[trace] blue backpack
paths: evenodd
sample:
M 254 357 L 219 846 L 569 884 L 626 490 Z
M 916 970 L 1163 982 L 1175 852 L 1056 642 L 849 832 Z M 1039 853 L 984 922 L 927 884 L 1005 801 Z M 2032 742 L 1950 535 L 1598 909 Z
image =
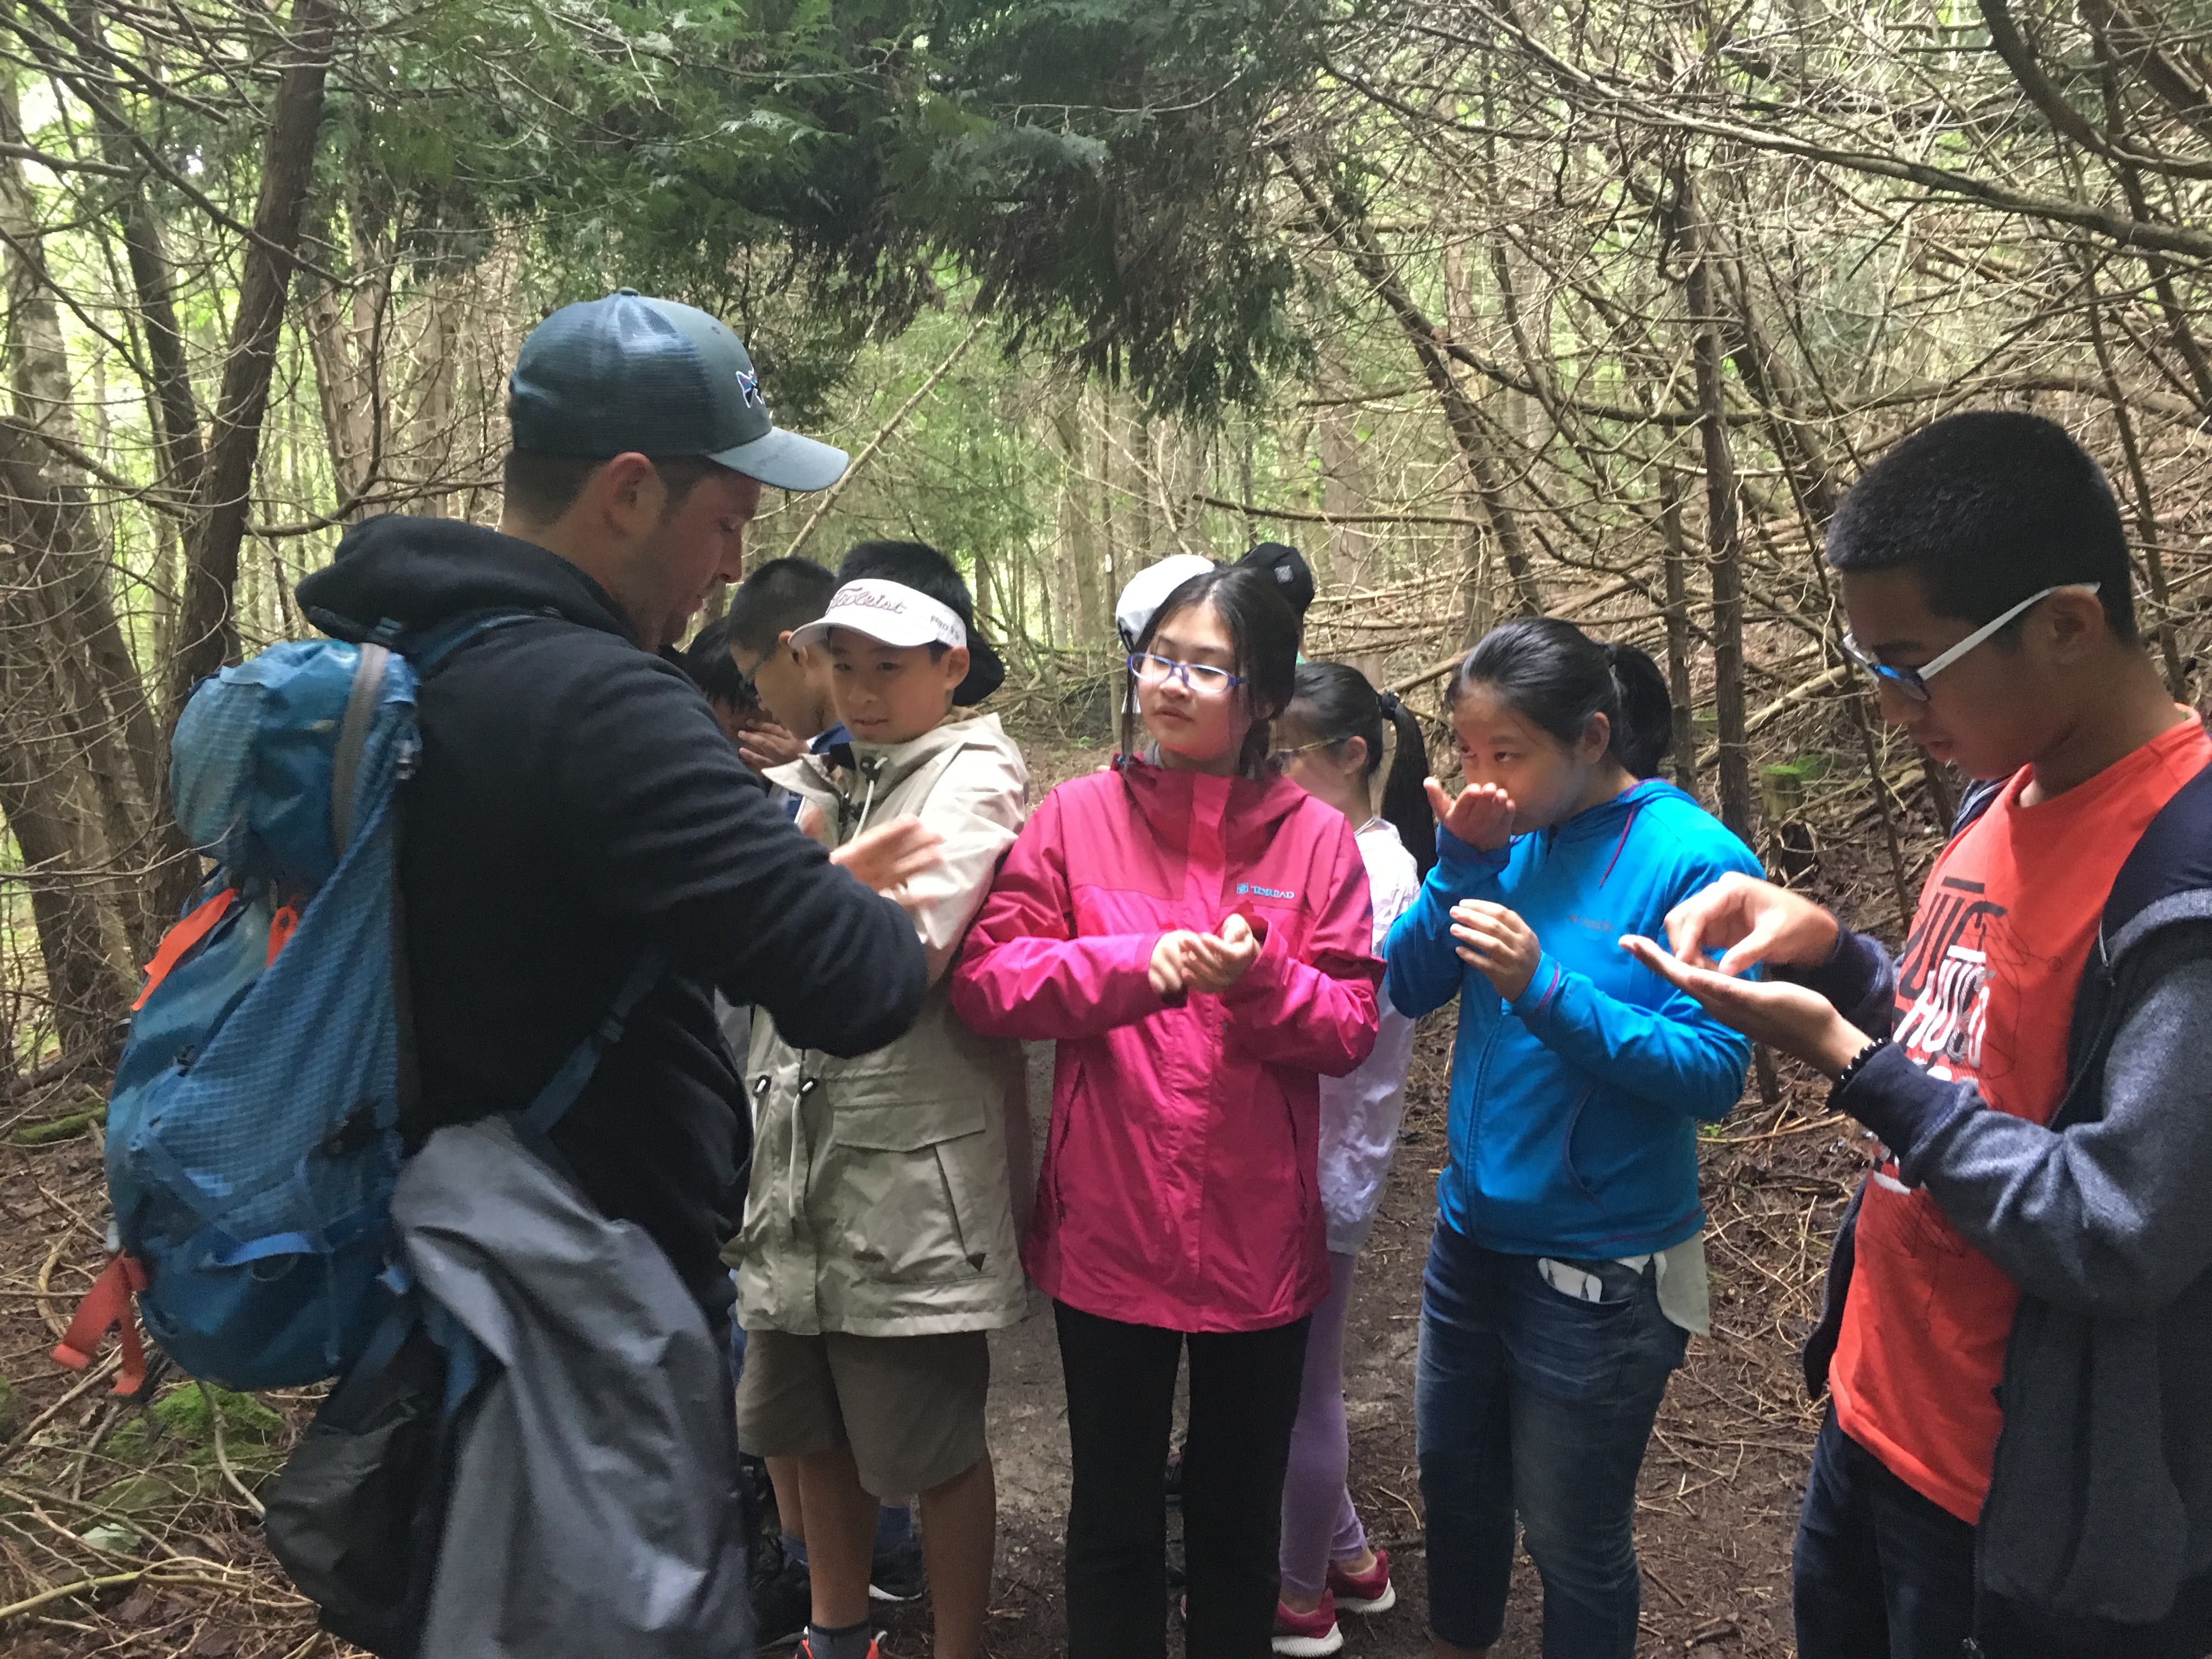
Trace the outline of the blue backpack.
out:
M 146 1380 L 130 1307 L 134 1291 L 146 1330 L 185 1372 L 242 1390 L 301 1385 L 347 1373 L 390 1310 L 394 1293 L 386 1275 L 391 1192 L 404 1152 L 399 1120 L 413 1086 L 398 880 L 398 791 L 418 757 L 417 677 L 459 647 L 524 614 L 487 612 L 412 636 L 387 623 L 368 642 L 284 641 L 202 684 L 191 698 L 172 739 L 171 787 L 179 824 L 219 866 L 161 943 L 141 994 L 110 1095 L 106 1153 L 115 1254 L 53 1356 L 82 1370 L 110 1328 L 120 1330 L 125 1358 L 114 1391 L 136 1395 Z M 639 963 L 601 1024 L 574 1049 L 525 1115 L 542 1131 L 571 1105 L 659 973 L 658 957 Z

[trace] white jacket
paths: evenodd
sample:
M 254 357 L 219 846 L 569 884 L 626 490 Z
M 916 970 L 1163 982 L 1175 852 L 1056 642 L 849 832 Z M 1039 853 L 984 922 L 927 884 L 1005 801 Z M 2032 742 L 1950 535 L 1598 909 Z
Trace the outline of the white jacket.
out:
M 1373 1051 L 1363 1064 L 1346 1077 L 1321 1079 L 1318 1186 L 1326 1218 L 1328 1249 L 1332 1254 L 1357 1254 L 1367 1240 L 1391 1166 L 1405 1104 L 1405 1081 L 1413 1050 L 1414 1022 L 1391 1006 L 1386 992 L 1377 991 L 1382 1021 Z M 1419 895 L 1418 866 L 1394 827 L 1378 816 L 1357 830 L 1356 840 L 1369 874 L 1376 954 L 1380 957 L 1389 929 Z

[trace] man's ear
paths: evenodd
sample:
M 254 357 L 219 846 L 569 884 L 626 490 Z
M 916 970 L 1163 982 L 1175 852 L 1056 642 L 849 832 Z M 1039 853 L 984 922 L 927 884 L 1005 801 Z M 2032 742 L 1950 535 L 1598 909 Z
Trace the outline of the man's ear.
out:
M 971 664 L 971 654 L 967 646 L 951 647 L 940 664 L 948 688 L 956 690 L 967 678 Z
M 594 507 L 612 530 L 628 540 L 658 523 L 665 490 L 650 459 L 641 453 L 626 453 L 612 458 L 593 475 L 587 488 Z

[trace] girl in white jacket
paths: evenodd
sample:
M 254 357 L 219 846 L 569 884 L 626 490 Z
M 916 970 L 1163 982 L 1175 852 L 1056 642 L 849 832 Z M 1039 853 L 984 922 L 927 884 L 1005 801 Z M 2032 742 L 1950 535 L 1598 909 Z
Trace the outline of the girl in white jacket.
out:
M 1346 1486 L 1348 1439 L 1342 1389 L 1343 1339 L 1356 1258 L 1373 1224 L 1395 1150 L 1413 1042 L 1413 1024 L 1385 1000 L 1376 1047 L 1368 1060 L 1346 1077 L 1322 1079 L 1319 1188 L 1327 1218 L 1331 1292 L 1313 1316 L 1283 1503 L 1280 1553 L 1281 1589 L 1273 1643 L 1276 1653 L 1304 1657 L 1333 1654 L 1344 1645 L 1335 1612 L 1381 1613 L 1395 1604 L 1386 1553 L 1370 1549 Z M 1435 825 L 1423 785 L 1429 766 L 1418 721 L 1392 693 L 1377 693 L 1358 670 L 1340 664 L 1305 664 L 1297 670 L 1295 697 L 1277 725 L 1276 763 L 1287 776 L 1351 819 L 1370 879 L 1376 948 L 1417 895 L 1422 874 L 1434 858 Z M 1396 749 L 1377 800 L 1376 782 L 1384 777 L 1386 726 Z

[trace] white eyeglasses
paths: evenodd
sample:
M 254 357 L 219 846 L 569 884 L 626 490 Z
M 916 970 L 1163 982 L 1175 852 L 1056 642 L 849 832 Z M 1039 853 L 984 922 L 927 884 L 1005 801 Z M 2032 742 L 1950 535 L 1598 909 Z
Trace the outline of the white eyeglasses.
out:
M 1843 638 L 1843 650 L 1855 663 L 1881 681 L 1888 683 L 1913 701 L 1926 702 L 1931 696 L 1924 682 L 1977 647 L 2019 616 L 2051 593 L 2075 588 L 2094 597 L 2100 591 L 2101 583 L 2054 585 L 2033 593 L 1917 669 L 1881 664 L 1863 649 L 1847 629 Z

